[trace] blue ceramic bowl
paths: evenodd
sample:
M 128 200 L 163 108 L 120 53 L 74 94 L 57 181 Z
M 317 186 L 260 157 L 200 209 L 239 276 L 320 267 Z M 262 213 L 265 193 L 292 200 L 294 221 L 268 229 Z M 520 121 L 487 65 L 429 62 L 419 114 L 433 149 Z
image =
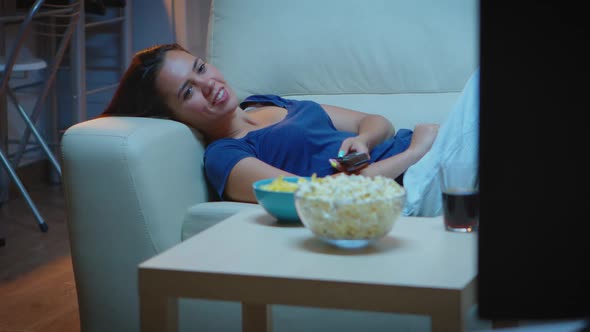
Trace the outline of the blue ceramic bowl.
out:
M 294 196 L 294 192 L 284 192 L 265 190 L 260 187 L 271 183 L 276 178 L 270 178 L 257 181 L 258 182 L 253 183 L 253 189 L 258 202 L 270 215 L 274 217 L 280 222 L 294 222 L 301 223 L 295 207 Z M 302 177 L 297 177 L 283 177 L 283 180 L 289 182 L 295 183 Z

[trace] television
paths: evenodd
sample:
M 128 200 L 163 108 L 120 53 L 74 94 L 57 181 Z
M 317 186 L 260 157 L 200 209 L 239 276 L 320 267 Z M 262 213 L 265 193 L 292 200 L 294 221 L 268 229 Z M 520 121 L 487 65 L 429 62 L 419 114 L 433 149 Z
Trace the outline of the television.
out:
M 590 39 L 588 12 L 575 1 L 511 1 L 481 0 L 479 4 L 480 68 L 480 136 L 479 140 L 480 222 L 478 234 L 478 282 L 476 286 L 479 318 L 502 321 L 582 319 L 587 326 L 590 315 L 590 208 L 590 195 L 586 180 L 590 165 L 585 161 L 590 151 L 590 123 L 585 119 L 590 110 L 590 54 L 588 50 Z

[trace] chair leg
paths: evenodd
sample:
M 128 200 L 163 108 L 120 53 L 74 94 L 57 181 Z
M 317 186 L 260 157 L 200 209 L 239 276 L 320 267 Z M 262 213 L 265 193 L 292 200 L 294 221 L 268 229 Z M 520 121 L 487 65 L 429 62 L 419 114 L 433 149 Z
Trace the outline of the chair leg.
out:
M 49 73 L 44 85 L 41 95 L 38 98 L 30 118 L 31 118 L 34 123 L 37 119 L 41 111 L 41 107 L 45 100 L 50 89 L 56 78 L 57 70 L 59 66 L 73 34 L 76 26 L 79 19 L 79 15 L 75 15 L 69 24 L 60 42 L 57 53 L 49 68 Z M 24 132 L 17 152 L 13 158 L 13 164 L 17 166 L 22 157 L 31 132 L 28 126 Z M 56 168 L 58 171 L 61 178 L 61 169 Z
M 2 169 L 0 169 L 0 207 L 2 207 L 3 203 L 7 201 L 8 201 L 8 189 L 10 180 L 9 180 L 7 172 L 2 171 Z M 1 146 L 0 149 L 1 151 Z
M 16 96 L 12 90 L 8 87 L 7 91 L 10 98 L 12 102 L 15 106 L 28 127 L 31 131 L 46 154 L 55 169 L 61 178 L 61 168 L 59 163 L 54 156 L 53 152 L 50 149 L 43 138 L 39 133 L 36 128 L 35 124 L 30 119 L 26 112 L 20 104 Z M 18 165 L 13 164 L 13 167 L 17 167 Z M 26 148 L 26 144 L 21 147 Z
M 30 197 L 26 189 L 20 180 L 18 176 L 14 170 L 11 166 L 9 161 L 0 149 L 0 160 L 5 169 L 10 177 L 14 182 L 17 186 L 19 190 L 24 197 L 27 203 L 31 209 L 35 217 L 42 232 L 47 232 L 48 227 L 41 215 L 37 209 L 36 206 Z

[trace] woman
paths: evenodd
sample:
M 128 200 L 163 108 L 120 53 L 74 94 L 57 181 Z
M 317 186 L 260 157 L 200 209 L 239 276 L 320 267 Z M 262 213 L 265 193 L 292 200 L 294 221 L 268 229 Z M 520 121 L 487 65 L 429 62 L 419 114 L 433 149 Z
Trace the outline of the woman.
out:
M 138 52 L 124 75 L 112 101 L 102 116 L 118 115 L 164 117 L 182 122 L 202 133 L 208 145 L 205 154 L 205 171 L 209 182 L 223 199 L 250 202 L 256 202 L 251 186 L 256 180 L 284 175 L 310 176 L 314 173 L 320 176 L 336 174 L 342 169 L 333 158 L 356 151 L 369 153 L 371 159 L 369 165 L 355 172 L 368 176 L 383 175 L 404 183 L 407 193 L 406 215 L 437 215 L 441 213 L 441 197 L 438 182 L 438 168 L 442 160 L 448 156 L 459 159 L 468 154 L 471 162 L 476 162 L 475 144 L 468 144 L 465 154 L 463 140 L 476 144 L 477 124 L 477 104 L 465 104 L 453 111 L 446 128 L 453 127 L 464 120 L 464 113 L 475 114 L 461 132 L 442 128 L 438 139 L 439 126 L 435 124 L 419 124 L 413 130 L 401 129 L 396 133 L 390 122 L 383 117 L 329 105 L 320 105 L 314 102 L 291 100 L 271 95 L 257 95 L 248 97 L 241 103 L 218 70 L 176 44 L 166 44 L 152 47 Z

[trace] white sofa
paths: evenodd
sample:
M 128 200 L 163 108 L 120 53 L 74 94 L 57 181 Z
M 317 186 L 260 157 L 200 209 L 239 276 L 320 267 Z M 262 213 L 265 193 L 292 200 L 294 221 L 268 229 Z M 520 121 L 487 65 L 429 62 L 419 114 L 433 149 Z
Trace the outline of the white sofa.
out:
M 206 51 L 192 48 L 218 67 L 241 98 L 254 93 L 276 94 L 291 98 L 308 99 L 384 115 L 398 128 L 412 128 L 418 122 L 443 122 L 465 83 L 478 64 L 478 9 L 476 0 L 369 0 L 251 0 L 245 1 L 201 0 L 190 4 L 186 17 L 209 17 L 205 35 L 191 35 L 191 31 L 184 31 L 186 38 L 194 38 L 190 45 L 201 45 L 198 40 L 206 41 Z M 202 156 L 204 147 L 197 134 L 184 125 L 170 120 L 144 118 L 114 117 L 89 120 L 70 127 L 62 138 L 63 183 L 67 204 L 67 212 L 82 331 L 137 331 L 139 327 L 138 310 L 137 267 L 140 263 L 251 204 L 214 201 L 202 172 Z M 278 306 L 273 307 L 274 326 L 277 331 L 382 331 L 386 329 L 404 331 L 429 331 L 429 320 L 423 316 L 400 315 Z M 179 307 L 181 329 L 188 331 L 234 331 L 240 329 L 240 307 L 238 303 L 182 299 Z

